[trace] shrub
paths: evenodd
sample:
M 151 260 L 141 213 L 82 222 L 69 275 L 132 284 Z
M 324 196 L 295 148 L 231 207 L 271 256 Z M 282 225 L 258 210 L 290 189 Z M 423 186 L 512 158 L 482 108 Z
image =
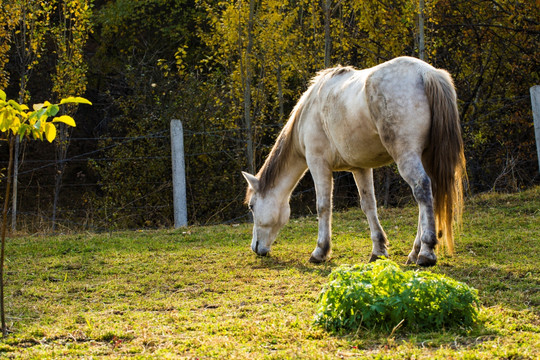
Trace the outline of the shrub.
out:
M 476 289 L 443 275 L 424 271 L 404 271 L 395 263 L 389 260 L 379 260 L 375 262 L 362 265 L 342 265 L 330 274 L 330 281 L 324 288 L 319 297 L 319 306 L 314 322 L 331 331 L 356 331 L 361 327 L 372 329 L 391 330 L 399 324 L 411 330 L 435 330 L 447 327 L 455 327 L 459 326 L 470 327 L 476 322 L 478 313 L 478 294 Z

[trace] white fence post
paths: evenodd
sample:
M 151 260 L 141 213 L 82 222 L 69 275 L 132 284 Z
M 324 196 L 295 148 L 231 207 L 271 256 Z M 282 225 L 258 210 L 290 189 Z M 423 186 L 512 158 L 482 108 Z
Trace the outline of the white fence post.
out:
M 174 227 L 177 228 L 188 226 L 187 215 L 186 184 L 185 171 L 184 148 L 183 131 L 181 120 L 171 120 L 171 139 L 172 161 L 172 169 L 174 213 Z
M 539 172 L 540 170 L 540 85 L 537 85 L 530 88 L 530 91 L 532 107 L 534 123 L 535 134 L 537 149 L 537 153 L 539 165 Z

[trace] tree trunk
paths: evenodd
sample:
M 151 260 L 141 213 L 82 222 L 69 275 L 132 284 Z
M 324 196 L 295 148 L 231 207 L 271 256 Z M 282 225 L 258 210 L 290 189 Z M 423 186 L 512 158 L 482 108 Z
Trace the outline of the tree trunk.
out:
M 253 27 L 255 7 L 255 0 L 250 0 L 250 6 L 248 24 L 248 42 L 245 54 L 245 75 L 244 98 L 244 121 L 247 134 L 247 153 L 248 169 L 249 173 L 254 174 L 255 172 L 254 149 L 251 110 L 251 83 L 252 79 L 251 68 L 251 60 L 253 45 Z
M 53 203 L 52 216 L 52 231 L 55 232 L 57 223 L 57 211 L 58 201 L 62 184 L 62 180 L 66 165 L 67 152 L 69 145 L 69 137 L 68 130 L 64 124 L 59 124 L 57 127 L 58 134 L 55 141 L 56 153 L 56 166 L 55 183 Z
M 279 121 L 280 125 L 283 124 L 284 120 L 284 101 L 282 85 L 282 74 L 281 70 L 282 68 L 281 64 L 281 60 L 282 59 L 278 58 L 277 73 L 278 96 L 279 108 Z
M 20 150 L 20 138 L 17 136 L 15 136 L 14 153 L 13 175 L 13 179 L 12 202 L 12 207 L 11 228 L 13 232 L 16 230 L 17 216 L 18 185 L 19 160 Z M 22 61 L 19 71 L 21 75 L 19 94 L 19 103 L 21 104 L 25 103 L 25 96 L 27 85 L 27 76 L 29 75 L 27 71 L 27 67 Z
M 16 231 L 17 215 L 17 210 L 18 188 L 18 179 L 19 159 L 20 145 L 20 141 L 19 137 L 15 136 L 14 154 L 13 174 L 13 182 L 12 205 L 12 209 L 11 226 L 12 232 Z
M 52 231 L 55 232 L 56 230 L 56 226 L 57 220 L 56 222 L 58 200 L 62 183 L 62 177 L 64 172 L 65 166 L 64 162 L 60 162 L 57 166 L 57 171 L 55 177 L 55 183 L 53 203 L 52 216 Z
M 390 185 L 392 173 L 391 169 L 388 165 L 385 169 L 385 179 L 384 192 L 383 205 L 385 208 L 388 207 L 389 203 L 390 191 Z
M 7 336 L 7 329 L 5 319 L 4 292 L 4 271 L 5 249 L 6 236 L 7 222 L 7 215 L 9 203 L 10 188 L 12 180 L 11 176 L 13 165 L 15 136 L 12 136 L 9 141 L 9 158 L 7 180 L 6 192 L 4 201 L 3 218 L 1 239 L 0 252 L 0 318 L 2 329 L 2 333 L 4 337 Z
M 424 60 L 425 60 L 425 47 L 424 26 L 424 0 L 419 0 L 419 59 Z
M 324 9 L 325 15 L 325 51 L 324 64 L 325 68 L 329 68 L 331 63 L 331 53 L 332 49 L 331 36 L 331 0 L 325 0 L 325 5 Z

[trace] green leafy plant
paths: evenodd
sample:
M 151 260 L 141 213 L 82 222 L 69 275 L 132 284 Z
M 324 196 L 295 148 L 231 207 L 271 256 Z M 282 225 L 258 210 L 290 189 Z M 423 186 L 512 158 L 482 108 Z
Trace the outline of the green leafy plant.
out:
M 92 105 L 90 101 L 84 98 L 71 96 L 61 99 L 58 104 L 52 104 L 47 101 L 45 103 L 33 105 L 33 110 L 32 112 L 26 104 L 20 104 L 13 100 L 7 98 L 6 93 L 0 89 L 0 137 L 5 135 L 9 144 L 9 155 L 6 192 L 2 217 L 0 252 L 0 320 L 3 337 L 7 335 L 7 329 L 5 320 L 4 301 L 4 268 L 7 216 L 11 183 L 12 179 L 11 176 L 13 168 L 14 149 L 15 137 L 17 136 L 21 139 L 24 137 L 42 140 L 45 138 L 51 143 L 57 136 L 56 123 L 63 123 L 69 126 L 75 127 L 76 123 L 72 117 L 67 115 L 56 116 L 60 110 L 60 106 L 67 104 L 78 104 L 80 103 Z M 54 119 L 49 120 L 50 116 Z
M 63 115 L 56 117 L 60 109 L 60 105 L 76 103 L 80 103 L 91 104 L 91 102 L 81 97 L 68 97 L 63 99 L 57 104 L 52 104 L 48 102 L 33 105 L 33 110 L 32 112 L 26 104 L 20 104 L 13 100 L 8 100 L 4 91 L 0 90 L 0 133 L 5 133 L 19 136 L 21 139 L 26 136 L 35 139 L 43 140 L 44 136 L 51 143 L 56 137 L 57 131 L 54 123 L 63 123 L 70 126 L 75 127 L 76 125 L 74 120 L 71 116 Z M 50 116 L 54 119 L 49 120 Z
M 459 326 L 470 327 L 477 321 L 479 300 L 476 289 L 443 275 L 424 271 L 404 271 L 395 263 L 389 260 L 379 260 L 375 262 L 362 265 L 342 265 L 330 274 L 330 280 L 319 296 L 319 307 L 314 322 L 331 331 L 356 331 L 361 328 L 389 330 L 401 325 L 411 330 L 433 330 L 449 327 Z

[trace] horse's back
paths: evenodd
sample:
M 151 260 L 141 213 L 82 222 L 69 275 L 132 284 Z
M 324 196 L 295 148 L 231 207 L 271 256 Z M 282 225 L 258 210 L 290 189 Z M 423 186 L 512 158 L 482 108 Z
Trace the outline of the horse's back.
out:
M 366 168 L 379 166 L 392 160 L 381 142 L 376 125 L 371 119 L 365 91 L 365 82 L 370 73 L 370 69 L 358 70 L 348 67 L 338 67 L 321 72 L 315 79 L 308 91 L 308 95 L 300 126 L 301 143 L 307 157 L 314 156 L 323 156 L 334 170 L 345 170 L 362 167 Z
M 369 69 L 359 70 L 339 67 L 327 70 L 319 74 L 308 91 L 309 103 L 305 112 L 302 128 L 303 132 L 302 144 L 307 155 L 318 156 L 323 153 L 335 170 L 358 168 L 374 168 L 390 163 L 404 147 L 420 153 L 425 146 L 425 142 L 429 132 L 430 112 L 422 81 L 422 71 L 431 71 L 432 67 L 416 58 L 401 57 Z
M 366 80 L 365 89 L 372 120 L 376 123 L 382 141 L 389 152 L 395 159 L 397 155 L 406 151 L 422 152 L 426 146 L 431 124 L 431 112 L 428 99 L 425 92 L 423 80 L 423 74 L 427 72 L 436 71 L 433 67 L 424 62 L 414 58 L 402 57 L 383 64 L 375 69 Z

